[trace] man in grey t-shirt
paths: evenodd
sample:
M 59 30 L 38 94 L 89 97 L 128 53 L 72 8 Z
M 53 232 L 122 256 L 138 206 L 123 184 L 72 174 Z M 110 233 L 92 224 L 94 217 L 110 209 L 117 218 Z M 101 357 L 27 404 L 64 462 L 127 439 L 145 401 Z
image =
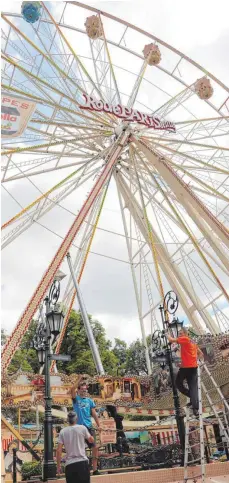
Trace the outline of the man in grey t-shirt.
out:
M 94 443 L 94 439 L 83 425 L 77 425 L 77 414 L 73 411 L 68 412 L 68 418 L 69 426 L 60 431 L 57 452 L 57 469 L 59 474 L 61 470 L 61 458 L 63 445 L 64 445 L 66 454 L 65 473 L 67 483 L 90 483 L 90 471 L 85 449 L 85 440 L 89 443 Z

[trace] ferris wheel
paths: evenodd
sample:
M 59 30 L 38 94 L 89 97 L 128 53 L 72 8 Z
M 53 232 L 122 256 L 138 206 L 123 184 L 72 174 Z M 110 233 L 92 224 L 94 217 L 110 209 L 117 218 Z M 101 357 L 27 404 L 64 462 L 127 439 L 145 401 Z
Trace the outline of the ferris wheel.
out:
M 77 196 L 82 203 L 65 233 L 56 233 L 60 238 L 60 244 L 38 286 L 31 290 L 31 297 L 4 349 L 2 363 L 6 368 L 70 248 L 74 248 L 74 269 L 79 283 L 93 248 L 94 233 L 111 233 L 114 245 L 118 235 L 125 238 L 128 256 L 127 267 L 131 274 L 143 341 L 146 347 L 146 331 L 160 329 L 157 310 L 167 290 L 175 290 L 185 315 L 195 331 L 200 334 L 206 331 L 216 334 L 229 329 L 228 299 L 229 247 L 229 184 L 229 148 L 227 138 L 229 130 L 229 89 L 218 79 L 184 54 L 144 30 L 114 16 L 79 2 L 32 2 L 23 2 L 22 12 L 3 13 L 2 43 L 3 47 L 2 62 L 3 149 L 2 186 L 10 193 L 9 186 L 14 185 L 14 198 L 17 203 L 16 190 L 25 179 L 31 184 L 39 186 L 40 195 L 26 206 L 18 205 L 18 209 L 2 226 L 2 248 L 7 247 L 35 224 L 46 228 L 44 220 L 49 212 L 58 209 L 60 218 L 70 211 L 64 203 L 70 197 Z M 99 226 L 107 196 L 111 190 L 118 201 L 123 227 L 122 235 L 113 227 Z M 57 345 L 59 351 L 76 293 L 70 277 L 63 298 L 66 314 L 64 327 Z M 149 367 L 148 351 L 146 356 Z

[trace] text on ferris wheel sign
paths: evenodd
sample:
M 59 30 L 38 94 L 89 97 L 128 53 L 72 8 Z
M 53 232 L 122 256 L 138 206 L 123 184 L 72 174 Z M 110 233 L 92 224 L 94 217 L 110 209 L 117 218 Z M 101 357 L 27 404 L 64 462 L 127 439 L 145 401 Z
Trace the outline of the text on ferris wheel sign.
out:
M 85 99 L 85 104 L 80 106 L 79 108 L 94 111 L 101 111 L 112 114 L 126 121 L 139 123 L 151 128 L 158 130 L 165 130 L 173 132 L 177 132 L 174 123 L 167 121 L 163 121 L 158 118 L 131 108 L 125 107 L 119 104 L 115 105 L 110 104 L 101 100 L 97 100 L 91 96 L 84 93 L 83 95 Z

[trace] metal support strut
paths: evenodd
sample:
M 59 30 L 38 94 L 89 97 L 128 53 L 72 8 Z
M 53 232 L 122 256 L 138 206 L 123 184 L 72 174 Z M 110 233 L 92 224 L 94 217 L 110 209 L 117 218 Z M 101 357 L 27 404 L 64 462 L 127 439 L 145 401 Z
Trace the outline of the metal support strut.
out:
M 70 253 L 67 254 L 67 259 L 72 278 L 76 291 L 76 293 L 78 300 L 83 321 L 84 325 L 87 335 L 89 343 L 92 353 L 96 369 L 99 375 L 104 375 L 105 373 L 102 363 L 98 348 L 96 343 L 90 323 L 87 312 L 85 308 L 85 307 L 80 289 L 74 271 L 72 264 Z

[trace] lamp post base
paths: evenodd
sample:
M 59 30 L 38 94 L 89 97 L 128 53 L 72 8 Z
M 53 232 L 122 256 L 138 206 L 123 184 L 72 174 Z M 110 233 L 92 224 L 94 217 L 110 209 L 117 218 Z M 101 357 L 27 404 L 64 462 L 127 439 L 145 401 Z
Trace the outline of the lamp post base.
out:
M 181 464 L 182 468 L 184 466 L 184 462 L 185 444 L 185 432 L 184 417 L 179 414 L 180 415 L 176 415 L 176 418 L 177 426 L 179 437 L 181 449 L 182 451 Z
M 42 481 L 46 481 L 52 479 L 56 479 L 56 471 L 57 473 L 56 463 L 53 461 L 48 461 L 50 462 L 45 462 L 43 463 L 42 472 Z

